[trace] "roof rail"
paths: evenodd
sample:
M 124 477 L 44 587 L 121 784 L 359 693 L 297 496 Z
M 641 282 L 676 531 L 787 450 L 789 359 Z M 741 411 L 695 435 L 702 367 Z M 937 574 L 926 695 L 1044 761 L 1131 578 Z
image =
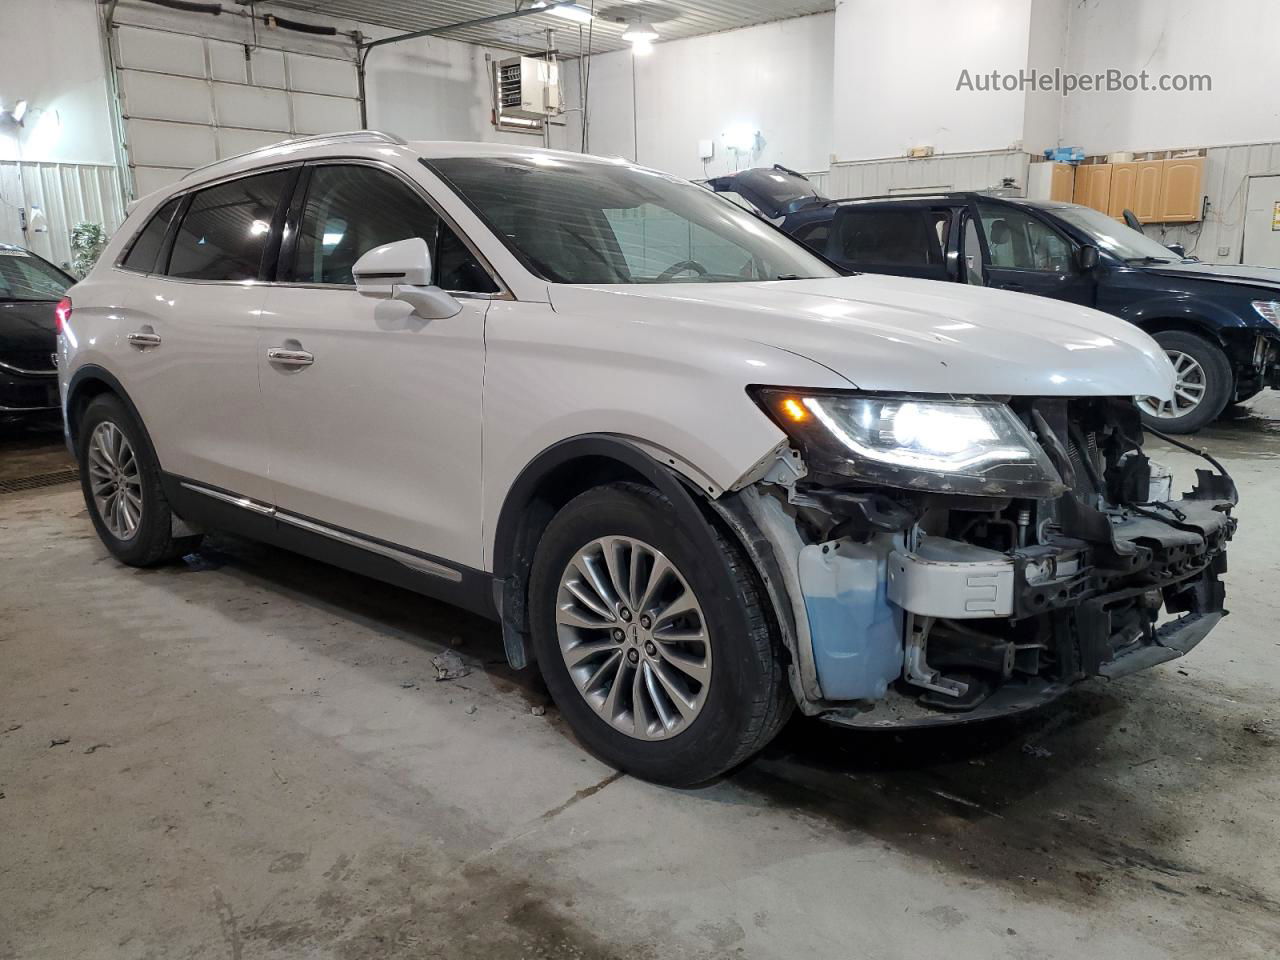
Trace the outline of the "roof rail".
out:
M 193 175 L 221 165 L 280 148 L 346 142 L 381 142 L 405 146 L 408 141 L 396 135 L 376 130 L 355 130 L 294 138 L 282 141 L 211 162 L 187 171 L 179 180 L 185 180 Z

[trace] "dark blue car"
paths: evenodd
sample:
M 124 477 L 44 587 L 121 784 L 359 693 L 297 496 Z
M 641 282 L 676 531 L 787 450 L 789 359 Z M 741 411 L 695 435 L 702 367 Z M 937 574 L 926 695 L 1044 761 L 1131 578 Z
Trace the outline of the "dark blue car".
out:
M 1227 405 L 1248 399 L 1267 387 L 1280 387 L 1280 268 L 1201 264 L 1092 208 L 1072 204 L 1029 201 L 969 192 L 832 201 L 819 196 L 802 176 L 780 168 L 747 171 L 709 181 L 711 188 L 751 207 L 789 234 L 845 269 L 978 284 L 1077 302 L 1127 319 L 1152 335 L 1166 350 L 1178 376 L 1175 400 L 1139 399 L 1145 418 L 1155 429 L 1175 433 L 1194 432 L 1220 415 Z

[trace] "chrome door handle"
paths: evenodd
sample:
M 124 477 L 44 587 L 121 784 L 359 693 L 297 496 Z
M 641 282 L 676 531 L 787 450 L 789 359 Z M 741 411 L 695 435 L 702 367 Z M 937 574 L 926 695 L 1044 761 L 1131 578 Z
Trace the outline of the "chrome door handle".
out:
M 126 338 L 129 343 L 140 348 L 144 348 L 159 345 L 161 342 L 161 338 L 158 334 L 147 332 L 135 332 L 128 333 Z
M 293 366 L 297 367 L 311 365 L 314 361 L 314 356 L 309 352 L 302 350 L 282 348 L 270 348 L 267 352 L 268 361 L 284 366 Z

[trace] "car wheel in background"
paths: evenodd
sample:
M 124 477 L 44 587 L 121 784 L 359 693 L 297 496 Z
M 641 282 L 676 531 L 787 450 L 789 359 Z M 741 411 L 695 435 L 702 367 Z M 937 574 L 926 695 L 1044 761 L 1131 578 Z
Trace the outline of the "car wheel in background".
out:
M 160 486 L 160 469 L 147 436 L 118 397 L 105 393 L 91 400 L 79 425 L 78 454 L 82 490 L 90 516 L 100 538 L 115 558 L 134 566 L 148 566 L 176 558 L 198 547 L 201 536 L 172 537 L 172 512 Z
M 1225 408 L 1231 396 L 1233 379 L 1230 363 L 1221 348 L 1198 335 L 1182 331 L 1168 331 L 1154 334 L 1154 338 L 1165 351 L 1174 367 L 1176 377 L 1175 394 L 1171 401 L 1162 401 L 1154 397 L 1139 397 L 1137 401 L 1145 423 L 1161 432 L 1178 434 L 1193 433 L 1217 418 Z
M 671 503 L 651 488 L 621 482 L 586 492 L 567 504 L 550 523 L 539 544 L 530 578 L 530 612 L 536 657 L 549 690 L 575 733 L 590 750 L 613 766 L 644 779 L 676 786 L 689 786 L 716 777 L 762 748 L 779 730 L 793 707 L 784 667 L 754 571 L 736 546 L 708 525 L 717 550 L 709 557 L 686 530 Z

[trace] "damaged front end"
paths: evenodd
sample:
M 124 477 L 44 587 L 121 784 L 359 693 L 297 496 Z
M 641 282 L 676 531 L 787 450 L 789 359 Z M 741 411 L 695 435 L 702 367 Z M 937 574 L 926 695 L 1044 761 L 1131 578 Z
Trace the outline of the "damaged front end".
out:
M 1235 530 L 1236 487 L 1209 456 L 1192 490 L 1173 500 L 1170 473 L 1144 456 L 1142 424 L 1134 403 L 1126 398 L 942 398 L 822 396 L 770 389 L 755 392 L 759 403 L 792 438 L 716 506 L 748 544 L 772 593 L 792 655 L 792 685 L 803 711 L 853 726 L 891 726 L 955 722 L 1013 713 L 1046 703 L 1088 676 L 1118 677 L 1180 656 L 1195 646 L 1224 615 L 1225 546 Z

